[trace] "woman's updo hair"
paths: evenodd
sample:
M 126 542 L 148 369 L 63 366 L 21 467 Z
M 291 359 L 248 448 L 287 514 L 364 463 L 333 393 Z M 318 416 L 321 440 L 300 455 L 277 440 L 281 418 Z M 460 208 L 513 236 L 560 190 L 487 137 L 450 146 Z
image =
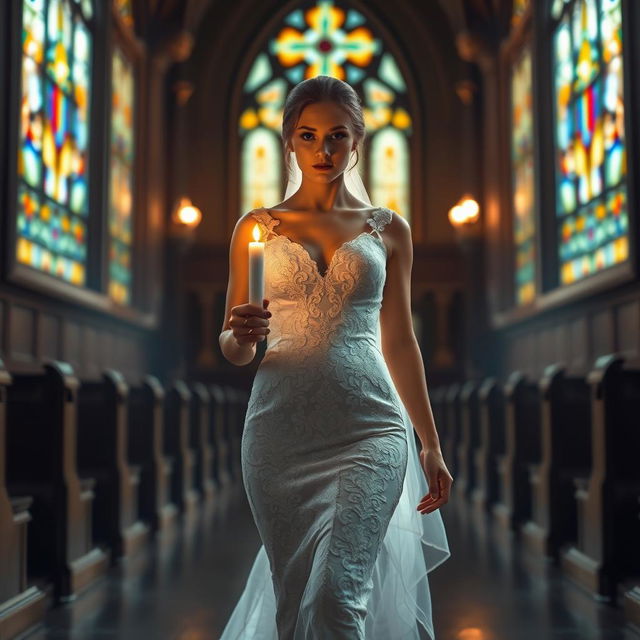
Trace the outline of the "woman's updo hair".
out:
M 303 109 L 310 104 L 326 101 L 331 101 L 340 105 L 347 113 L 351 120 L 352 131 L 357 142 L 356 153 L 356 165 L 359 159 L 359 147 L 365 137 L 365 126 L 360 98 L 351 85 L 339 79 L 324 75 L 320 75 L 300 82 L 290 91 L 285 101 L 283 113 L 282 137 L 285 165 L 290 171 L 291 152 L 288 148 Z

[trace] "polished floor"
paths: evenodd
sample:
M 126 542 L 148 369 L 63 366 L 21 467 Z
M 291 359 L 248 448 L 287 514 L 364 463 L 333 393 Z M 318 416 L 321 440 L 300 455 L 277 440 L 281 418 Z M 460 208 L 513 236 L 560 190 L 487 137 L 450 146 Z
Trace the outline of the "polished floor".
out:
M 132 560 L 123 563 L 71 603 L 50 610 L 44 625 L 25 636 L 29 640 L 216 640 L 242 590 L 260 542 L 242 489 L 237 488 L 216 506 L 154 540 Z M 639 640 L 640 636 L 625 628 L 619 609 L 596 602 L 565 581 L 555 568 L 530 558 L 516 541 L 502 534 L 487 516 L 477 515 L 461 498 L 453 497 L 442 509 L 453 557 L 431 573 L 431 587 L 437 640 Z

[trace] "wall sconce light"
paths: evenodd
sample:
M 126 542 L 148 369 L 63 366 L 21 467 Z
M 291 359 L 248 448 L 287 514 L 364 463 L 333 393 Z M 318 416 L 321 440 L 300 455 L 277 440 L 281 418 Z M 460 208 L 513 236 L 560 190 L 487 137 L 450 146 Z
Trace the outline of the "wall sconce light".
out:
M 452 225 L 459 240 L 463 242 L 471 238 L 477 238 L 481 235 L 480 225 L 477 224 L 479 219 L 479 203 L 468 193 L 462 196 L 456 205 L 451 208 L 448 213 L 449 220 Z
M 189 198 L 184 197 L 181 198 L 179 203 L 175 210 L 174 221 L 178 224 L 185 225 L 191 228 L 197 227 L 202 218 L 202 214 L 199 208 L 193 205 Z
M 202 214 L 199 208 L 192 204 L 191 200 L 186 197 L 182 197 L 174 208 L 171 219 L 172 225 L 172 235 L 183 238 L 192 236 L 193 231 L 200 223 L 202 219 Z
M 458 202 L 458 203 L 449 210 L 448 216 L 449 220 L 454 227 L 473 224 L 477 222 L 479 218 L 479 206 L 476 200 L 469 194 L 465 194 Z

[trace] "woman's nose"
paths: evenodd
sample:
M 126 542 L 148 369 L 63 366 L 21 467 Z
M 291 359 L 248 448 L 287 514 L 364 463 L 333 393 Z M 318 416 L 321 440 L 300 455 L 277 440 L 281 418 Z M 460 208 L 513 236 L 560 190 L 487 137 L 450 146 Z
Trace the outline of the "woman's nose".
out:
M 321 144 L 320 149 L 320 153 L 328 155 L 330 155 L 332 150 L 331 143 L 332 142 L 328 139 L 324 139 Z

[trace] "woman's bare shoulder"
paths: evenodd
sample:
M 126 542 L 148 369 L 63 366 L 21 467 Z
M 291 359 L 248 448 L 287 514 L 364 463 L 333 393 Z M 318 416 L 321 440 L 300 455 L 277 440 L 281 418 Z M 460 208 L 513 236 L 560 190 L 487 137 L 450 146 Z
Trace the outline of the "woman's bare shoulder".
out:
M 234 236 L 240 238 L 244 241 L 248 237 L 252 237 L 253 230 L 256 223 L 260 223 L 267 224 L 268 220 L 268 215 L 265 209 L 261 208 L 257 208 L 246 212 L 237 219 L 234 230 Z

